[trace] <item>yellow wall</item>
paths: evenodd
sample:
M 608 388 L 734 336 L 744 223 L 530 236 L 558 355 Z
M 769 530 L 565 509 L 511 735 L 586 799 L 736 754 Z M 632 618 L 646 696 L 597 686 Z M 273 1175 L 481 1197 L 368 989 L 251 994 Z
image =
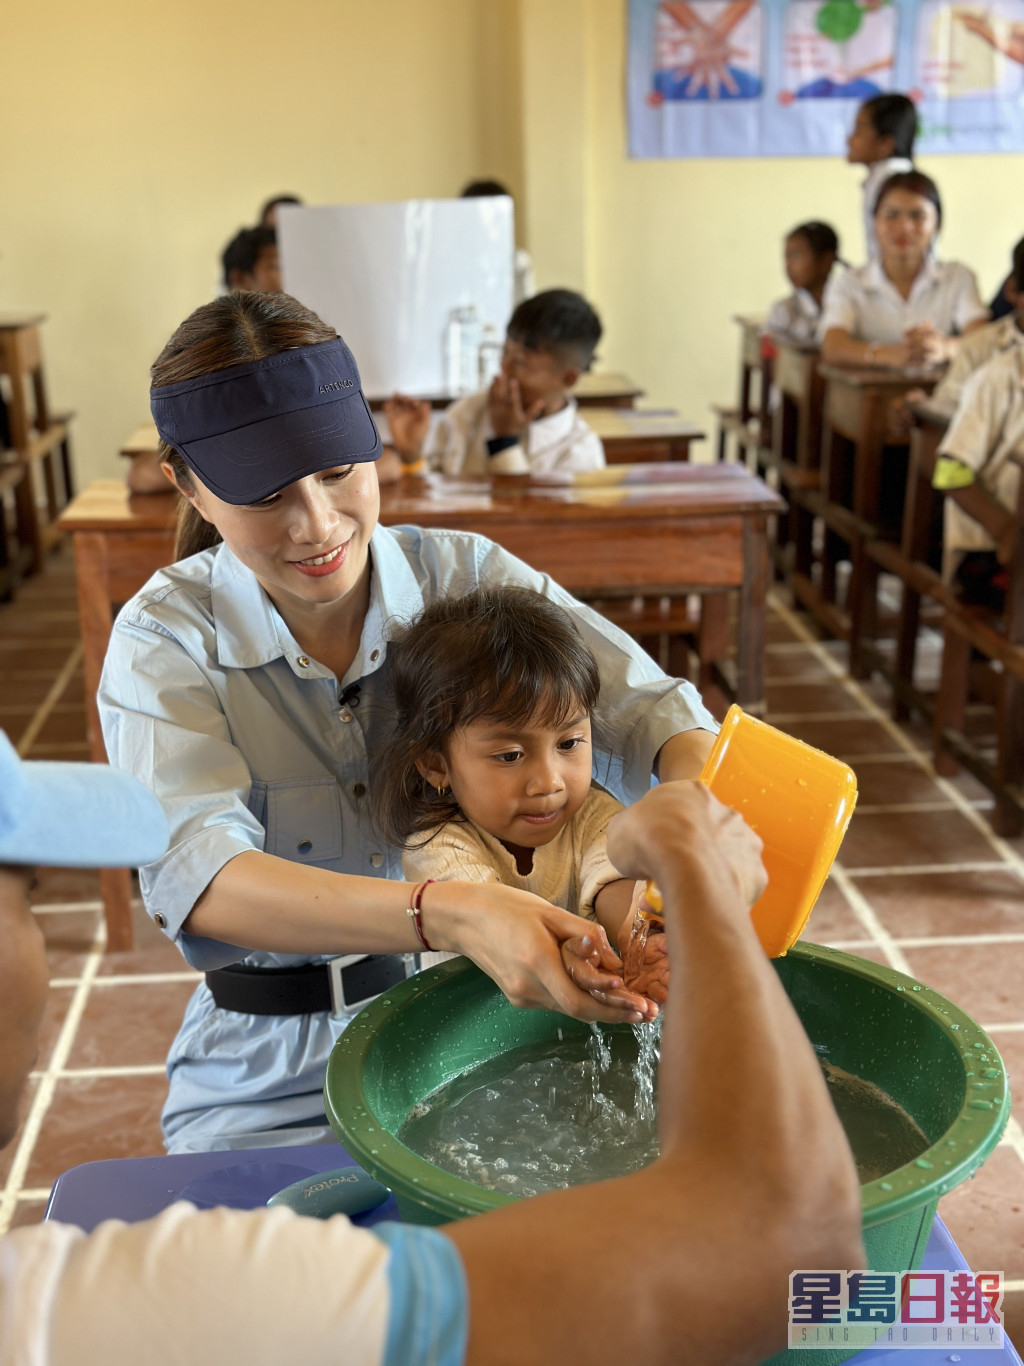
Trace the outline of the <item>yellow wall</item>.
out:
M 4 150 L 0 221 L 0 310 L 37 307 L 50 313 L 45 340 L 54 401 L 77 409 L 76 451 L 81 480 L 119 473 L 116 447 L 146 412 L 147 366 L 175 325 L 213 292 L 221 248 L 271 192 L 293 191 L 316 203 L 453 195 L 471 175 L 497 175 L 516 190 L 521 234 L 533 252 L 540 287 L 563 283 L 586 289 L 606 319 L 603 364 L 627 370 L 647 387 L 650 402 L 674 405 L 696 420 L 733 393 L 737 342 L 730 314 L 763 309 L 786 288 L 778 258 L 784 230 L 806 216 L 826 217 L 839 229 L 853 258 L 860 254 L 859 172 L 836 159 L 631 161 L 625 155 L 624 76 L 626 0 L 290 0 L 179 0 L 160 8 L 127 0 L 37 0 L 5 11 L 0 111 Z M 1021 157 L 937 157 L 923 164 L 938 177 L 948 206 L 944 253 L 975 265 L 986 291 L 1001 277 L 1012 241 L 1024 230 L 1015 184 Z

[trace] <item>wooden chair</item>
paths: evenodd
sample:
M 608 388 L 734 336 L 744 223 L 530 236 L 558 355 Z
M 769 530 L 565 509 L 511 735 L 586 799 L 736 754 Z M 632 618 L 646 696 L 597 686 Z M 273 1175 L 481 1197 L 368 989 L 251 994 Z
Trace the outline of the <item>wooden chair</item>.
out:
M 736 444 L 736 458 L 758 473 L 758 452 L 770 444 L 770 424 L 769 401 L 771 386 L 771 363 L 762 355 L 762 337 L 763 317 L 757 316 L 737 315 L 734 319 L 741 327 L 739 398 L 736 407 L 711 405 L 718 419 L 717 460 L 724 461 L 728 458 L 730 443 Z
M 992 817 L 993 828 L 1003 836 L 1015 836 L 1024 826 L 1024 608 L 1024 470 L 1018 490 L 1016 540 L 1008 572 L 1009 583 L 1002 613 L 957 602 L 950 592 L 943 620 L 943 652 L 940 682 L 934 717 L 935 770 L 949 777 L 963 764 L 993 791 L 996 803 Z M 996 740 L 996 763 L 988 763 L 965 733 L 968 700 L 972 694 L 991 702 L 994 708 Z
M 779 491 L 788 503 L 788 515 L 777 518 L 775 547 L 777 568 L 787 574 L 800 572 L 809 582 L 813 564 L 813 514 L 807 506 L 804 495 L 819 489 L 824 381 L 818 373 L 819 349 L 812 345 L 775 338 L 776 352 L 772 377 L 779 399 L 772 413 L 771 462 L 778 473 Z
M 74 495 L 69 426 L 72 414 L 53 414 L 49 408 L 44 377 L 40 331 L 43 315 L 5 316 L 0 316 L 0 374 L 6 377 L 9 390 L 7 407 L 11 456 L 24 467 L 24 474 L 15 491 L 19 539 L 23 548 L 23 567 L 29 572 L 41 572 L 46 554 L 62 534 L 57 526 L 58 517 Z M 41 477 L 42 489 L 36 487 Z

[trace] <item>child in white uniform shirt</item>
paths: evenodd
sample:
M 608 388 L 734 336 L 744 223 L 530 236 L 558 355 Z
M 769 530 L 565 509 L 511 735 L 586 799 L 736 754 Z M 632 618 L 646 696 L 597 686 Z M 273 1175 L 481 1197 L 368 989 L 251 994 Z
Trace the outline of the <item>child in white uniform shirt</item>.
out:
M 528 588 L 487 588 L 434 602 L 389 646 L 385 668 L 394 708 L 394 730 L 375 769 L 374 805 L 377 822 L 390 841 L 404 846 L 403 875 L 411 882 L 456 880 L 503 884 L 529 891 L 563 909 L 601 923 L 621 950 L 629 936 L 635 887 L 615 870 L 605 851 L 605 829 L 621 804 L 592 784 L 591 717 L 601 685 L 595 658 L 565 612 Z M 664 1002 L 666 991 L 663 935 L 651 945 L 641 981 L 626 981 L 627 989 Z
M 858 110 L 854 127 L 847 141 L 847 159 L 850 164 L 862 164 L 869 169 L 863 185 L 863 211 L 867 260 L 872 259 L 878 248 L 874 225 L 874 217 L 878 192 L 890 176 L 913 169 L 913 147 L 917 129 L 917 116 L 914 104 L 907 96 L 899 94 L 884 94 L 865 101 Z
M 965 385 L 969 377 L 994 357 L 1020 344 L 1022 337 L 1022 323 L 1016 305 L 1024 286 L 1024 237 L 1016 245 L 1013 252 L 1011 273 L 1004 283 L 1003 292 L 1012 305 L 1011 311 L 991 323 L 976 330 L 962 341 L 946 374 L 931 396 L 936 402 L 954 407 L 959 402 Z
M 772 305 L 765 327 L 766 333 L 798 342 L 813 342 L 816 338 L 824 290 L 839 253 L 839 239 L 834 229 L 827 222 L 809 221 L 794 228 L 785 238 L 784 257 L 786 274 L 793 287 L 793 293 Z
M 392 443 L 408 473 L 419 471 L 424 463 L 446 474 L 539 474 L 596 469 L 605 464 L 602 442 L 582 418 L 570 391 L 590 364 L 603 330 L 598 316 L 582 296 L 563 288 L 544 291 L 516 307 L 508 326 L 501 371 L 489 389 L 454 402 L 431 433 L 429 404 L 399 395 L 385 406 Z

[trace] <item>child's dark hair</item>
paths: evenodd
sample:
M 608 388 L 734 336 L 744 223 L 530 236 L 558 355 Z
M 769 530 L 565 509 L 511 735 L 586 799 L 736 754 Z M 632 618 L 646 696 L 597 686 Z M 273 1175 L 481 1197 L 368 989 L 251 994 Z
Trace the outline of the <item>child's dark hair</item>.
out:
M 1014 248 L 1012 258 L 1012 278 L 1019 292 L 1024 292 L 1024 237 L 1017 242 Z
M 266 225 L 267 215 L 273 210 L 282 205 L 291 205 L 302 206 L 303 202 L 298 196 L 283 194 L 269 199 L 265 202 L 260 211 L 257 224 L 262 227 Z
M 583 370 L 588 370 L 602 334 L 602 325 L 596 312 L 580 294 L 562 287 L 540 292 L 519 304 L 512 315 L 507 328 L 507 337 L 531 350 L 547 352 Z
M 446 755 L 450 735 L 476 721 L 494 718 L 515 728 L 539 718 L 554 728 L 571 722 L 580 711 L 593 712 L 601 685 L 595 658 L 564 609 L 532 590 L 510 586 L 479 589 L 466 595 L 441 598 L 429 605 L 417 620 L 396 632 L 388 648 L 382 677 L 393 712 L 393 729 L 373 767 L 372 812 L 380 833 L 395 846 L 408 846 L 411 837 L 450 821 L 465 819 L 449 790 L 444 796 L 426 784 L 415 764 L 432 753 Z
M 800 236 L 806 241 L 813 255 L 818 258 L 831 254 L 838 260 L 840 247 L 838 235 L 830 225 L 822 221 L 812 220 L 795 227 L 787 234 L 787 238 Z
M 912 159 L 914 143 L 918 127 L 917 110 L 912 100 L 904 94 L 882 94 L 865 101 L 860 108 L 867 111 L 876 134 L 881 137 L 889 136 L 893 137 L 893 155 Z
M 277 244 L 276 231 L 271 228 L 255 227 L 241 229 L 226 247 L 222 255 L 223 282 L 226 288 L 231 288 L 231 275 L 235 272 L 252 273 L 262 251 Z
M 935 207 L 937 214 L 937 228 L 941 228 L 943 216 L 941 197 L 937 185 L 930 177 L 919 171 L 914 170 L 895 174 L 884 181 L 878 192 L 872 213 L 877 215 L 885 199 L 890 193 L 900 190 L 914 194 L 926 199 Z
M 460 193 L 460 197 L 464 198 L 485 197 L 511 197 L 510 191 L 499 181 L 492 179 L 481 179 L 469 182 Z

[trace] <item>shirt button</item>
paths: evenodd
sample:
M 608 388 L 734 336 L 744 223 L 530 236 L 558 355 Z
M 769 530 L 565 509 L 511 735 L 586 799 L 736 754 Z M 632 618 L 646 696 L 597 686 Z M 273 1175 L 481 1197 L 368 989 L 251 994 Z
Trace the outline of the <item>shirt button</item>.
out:
M 364 784 L 360 783 L 356 783 L 353 788 L 353 794 L 356 798 L 360 798 L 364 796 L 366 792 L 366 788 Z
M 309 657 L 302 655 L 297 658 L 297 663 L 300 668 L 308 668 L 310 664 Z
M 167 918 L 162 912 L 156 912 L 153 917 L 154 923 L 162 930 L 167 928 Z
M 304 839 L 298 843 L 297 848 L 299 853 L 307 854 L 311 851 L 313 846 L 311 841 L 308 839 Z
M 371 662 L 376 661 L 379 656 L 380 651 L 376 649 L 371 652 L 370 658 Z
M 339 711 L 339 718 L 344 723 L 349 723 L 353 719 L 351 711 L 346 708 L 344 708 Z
M 383 865 L 383 855 L 379 853 L 374 853 L 370 855 L 369 861 L 372 867 L 379 868 Z

